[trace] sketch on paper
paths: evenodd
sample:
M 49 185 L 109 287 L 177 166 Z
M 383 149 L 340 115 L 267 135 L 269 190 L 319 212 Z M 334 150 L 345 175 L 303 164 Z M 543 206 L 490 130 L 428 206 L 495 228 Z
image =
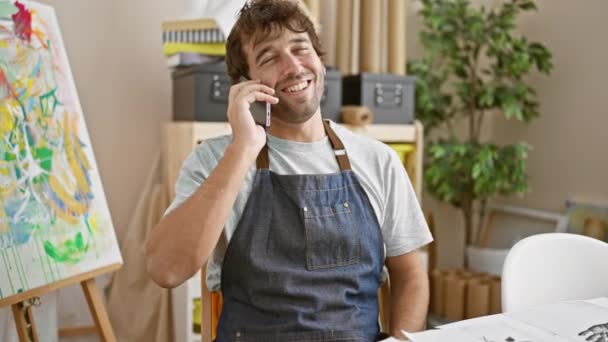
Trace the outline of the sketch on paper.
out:
M 531 340 L 520 340 L 509 336 L 503 340 L 494 340 L 483 337 L 484 342 L 522 342 L 534 342 Z
M 604 341 L 608 342 L 608 322 L 608 311 L 606 307 L 583 301 L 574 301 L 546 305 L 522 312 L 510 313 L 506 314 L 511 318 L 567 339 L 571 341 L 591 341 L 595 342 Z
M 104 193 L 102 188 L 89 138 L 54 11 L 51 7 L 33 2 L 0 0 L 0 266 L 0 299 L 105 266 L 122 262 Z
M 570 301 L 548 304 L 517 312 L 511 312 L 461 321 L 440 326 L 438 330 L 431 330 L 405 335 L 413 342 L 543 342 L 608 342 L 608 297 L 582 301 Z
M 578 334 L 586 341 L 601 342 L 608 342 L 608 323 L 603 323 L 605 324 L 600 324 L 594 325 L 583 331 Z

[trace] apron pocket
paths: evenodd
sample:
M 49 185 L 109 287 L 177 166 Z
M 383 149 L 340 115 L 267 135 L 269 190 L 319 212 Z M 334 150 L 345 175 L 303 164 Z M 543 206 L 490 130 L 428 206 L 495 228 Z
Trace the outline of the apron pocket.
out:
M 360 247 L 359 239 L 354 228 L 354 221 L 352 215 L 351 208 L 348 202 L 328 206 L 306 207 L 302 208 L 303 213 L 306 238 L 306 265 L 308 270 L 337 267 L 355 264 L 359 262 Z

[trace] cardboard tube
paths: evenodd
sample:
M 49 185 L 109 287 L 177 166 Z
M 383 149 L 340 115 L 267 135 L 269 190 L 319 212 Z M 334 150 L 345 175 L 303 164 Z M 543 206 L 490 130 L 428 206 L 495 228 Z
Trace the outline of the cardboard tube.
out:
M 436 269 L 431 272 L 430 277 L 430 306 L 431 312 L 435 314 L 440 316 L 444 316 L 443 279 L 442 272 Z
M 373 122 L 374 115 L 367 107 L 363 106 L 343 106 L 341 110 L 341 121 L 344 123 L 357 126 L 362 126 L 370 124 Z
M 473 278 L 468 281 L 467 287 L 465 315 L 465 319 L 474 318 L 489 315 L 490 283 L 479 278 Z
M 336 48 L 336 64 L 339 70 L 345 75 L 350 74 L 351 64 L 351 51 L 350 51 L 352 35 L 351 34 L 353 0 L 338 0 L 337 15 Z
M 449 276 L 444 279 L 443 285 L 444 289 L 445 309 L 445 316 L 447 319 L 456 321 L 464 319 L 464 311 L 466 291 L 466 280 L 458 276 Z
M 361 0 L 361 9 L 360 13 L 361 23 L 359 53 L 360 51 L 360 71 L 365 72 L 380 73 L 381 38 L 380 36 L 381 28 L 381 10 L 382 2 L 377 0 Z
M 501 301 L 501 278 L 495 277 L 491 279 L 490 288 L 490 301 L 489 314 L 497 314 L 502 312 Z
M 406 53 L 406 0 L 388 0 L 388 64 L 388 72 L 394 74 L 405 75 Z

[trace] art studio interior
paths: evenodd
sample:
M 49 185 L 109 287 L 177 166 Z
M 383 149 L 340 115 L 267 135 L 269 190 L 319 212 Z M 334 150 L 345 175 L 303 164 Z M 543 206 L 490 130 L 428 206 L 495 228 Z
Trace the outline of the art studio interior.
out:
M 608 181 L 606 83 L 608 76 L 608 2 L 603 0 L 571 1 L 535 0 L 203 0 L 143 1 L 0 0 L 0 342 L 79 342 L 366 341 L 461 342 L 490 341 L 608 341 Z

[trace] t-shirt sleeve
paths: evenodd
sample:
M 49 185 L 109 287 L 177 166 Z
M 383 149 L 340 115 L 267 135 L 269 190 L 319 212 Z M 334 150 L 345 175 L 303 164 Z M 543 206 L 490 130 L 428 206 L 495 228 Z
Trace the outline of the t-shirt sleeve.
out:
M 200 186 L 206 179 L 209 173 L 202 163 L 199 154 L 201 145 L 191 152 L 182 165 L 175 187 L 175 197 L 165 213 L 165 215 L 178 207 L 186 201 Z
M 385 210 L 382 230 L 386 247 L 386 253 L 388 257 L 398 256 L 412 251 L 421 247 L 429 243 L 433 240 L 414 190 L 406 171 L 397 154 L 391 149 L 389 157 L 384 173 L 384 206 Z

